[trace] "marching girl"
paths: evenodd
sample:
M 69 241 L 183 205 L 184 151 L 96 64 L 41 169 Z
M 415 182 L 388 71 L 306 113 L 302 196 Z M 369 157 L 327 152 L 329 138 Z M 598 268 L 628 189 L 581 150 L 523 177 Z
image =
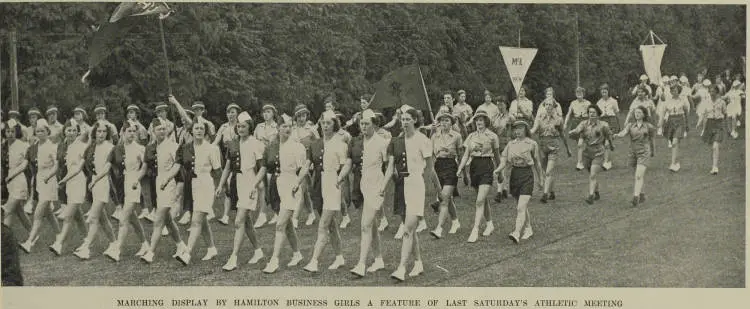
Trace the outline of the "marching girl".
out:
M 218 145 L 223 156 L 226 156 L 227 146 L 237 136 L 235 128 L 238 121 L 237 118 L 241 110 L 239 105 L 230 102 L 226 109 L 227 122 L 221 125 L 213 142 L 214 145 Z M 224 225 L 229 225 L 229 212 L 237 202 L 237 191 L 236 182 L 233 174 L 229 174 L 228 187 L 226 191 L 222 216 L 218 221 Z M 209 213 L 209 219 L 212 218 L 213 212 Z
M 63 126 L 58 120 L 58 113 L 59 111 L 57 107 L 52 105 L 47 108 L 45 113 L 47 118 L 47 124 L 50 131 L 48 138 L 51 141 L 56 144 L 60 142 L 61 138 Z
M 190 265 L 191 255 L 197 240 L 205 230 L 204 239 L 208 247 L 207 252 L 201 261 L 208 261 L 214 258 L 218 254 L 215 244 L 214 237 L 206 215 L 213 212 L 214 195 L 205 193 L 215 191 L 212 172 L 221 169 L 221 155 L 218 146 L 212 144 L 205 138 L 209 127 L 205 123 L 192 122 L 192 141 L 182 144 L 179 150 L 182 154 L 177 156 L 181 161 L 175 161 L 183 167 L 185 182 L 191 181 L 191 188 L 197 188 L 191 191 L 192 196 L 187 198 L 192 198 L 194 210 L 187 246 L 176 258 L 185 266 Z M 171 96 L 170 101 L 177 102 Z M 242 193 L 246 187 L 242 186 Z M 185 125 L 191 125 L 188 121 Z
M 724 123 L 727 113 L 727 109 L 726 98 L 719 96 L 719 88 L 715 85 L 709 86 L 709 96 L 703 99 L 697 112 L 699 117 L 695 128 L 701 130 L 701 135 L 704 142 L 708 144 L 712 145 L 712 167 L 710 174 L 714 175 L 718 174 L 719 149 L 720 145 L 723 140 L 725 132 L 725 127 Z
M 41 113 L 39 109 L 35 107 L 31 107 L 27 113 L 29 121 L 29 125 L 24 132 L 26 142 L 28 143 L 29 149 L 27 150 L 33 150 L 29 147 L 36 145 L 38 141 L 35 130 L 37 121 L 42 117 Z M 24 212 L 30 215 L 33 213 L 35 202 L 37 195 L 35 184 L 34 174 L 31 169 L 26 169 L 25 173 L 27 181 L 29 197 L 23 208 Z M 29 168 L 33 162 L 29 161 Z
M 393 159 L 386 154 L 390 140 L 376 133 L 376 128 L 373 124 L 378 116 L 370 110 L 363 112 L 360 122 L 361 136 L 361 177 L 355 177 L 355 181 L 361 182 L 356 188 L 362 188 L 363 202 L 362 208 L 360 254 L 358 262 L 351 272 L 360 277 L 365 277 L 365 271 L 371 273 L 385 268 L 381 249 L 380 234 L 375 222 L 378 214 L 382 212 L 384 201 L 388 196 L 386 192 L 393 174 Z M 374 262 L 369 268 L 364 269 L 370 248 L 373 250 Z M 354 149 L 350 149 L 353 159 L 354 157 Z M 386 166 L 385 171 L 382 166 Z
M 567 141 L 564 138 L 563 120 L 561 114 L 555 110 L 556 102 L 548 99 L 543 101 L 537 114 L 536 119 L 530 133 L 534 134 L 538 132 L 538 144 L 535 143 L 536 149 L 534 153 L 534 161 L 539 160 L 539 164 L 544 170 L 545 179 L 539 184 L 543 183 L 543 195 L 540 201 L 545 204 L 549 200 L 555 200 L 553 184 L 554 171 L 560 147 L 559 141 L 566 145 Z M 523 137 L 530 137 L 529 132 L 523 131 Z M 525 208 L 529 200 L 525 200 L 523 208 Z M 571 155 L 568 149 L 568 156 L 572 156 Z M 521 205 L 520 199 L 518 204 Z M 515 133 L 521 133 L 521 129 L 520 131 Z M 543 175 L 539 172 L 538 175 Z
M 533 102 L 526 97 L 527 89 L 522 85 L 518 91 L 517 98 L 511 102 L 509 109 L 509 113 L 517 120 L 524 120 L 530 123 L 533 121 Z
M 629 163 L 636 168 L 635 172 L 634 195 L 632 202 L 633 207 L 637 207 L 639 203 L 645 202 L 645 195 L 642 191 L 644 183 L 645 174 L 650 158 L 654 156 L 654 138 L 656 131 L 656 127 L 649 122 L 647 108 L 641 105 L 635 108 L 632 113 L 634 117 L 634 123 L 626 123 L 625 128 L 620 132 L 614 135 L 614 137 L 624 137 L 629 134 L 630 142 Z M 672 94 L 679 93 L 679 86 L 674 86 L 670 89 Z
M 79 129 L 77 134 L 80 136 L 85 136 L 86 141 L 91 130 L 91 127 L 86 120 L 88 117 L 86 110 L 83 106 L 79 105 L 74 109 L 73 114 L 73 118 L 76 122 Z
M 400 281 L 405 281 L 406 264 L 414 250 L 415 260 L 413 268 L 409 275 L 411 277 L 418 276 L 424 271 L 418 237 L 416 230 L 420 218 L 424 216 L 425 200 L 425 173 L 435 173 L 432 146 L 430 140 L 416 129 L 419 125 L 418 121 L 419 117 L 418 112 L 414 109 L 407 109 L 401 113 L 401 120 L 404 134 L 392 140 L 388 149 L 389 161 L 398 162 L 397 166 L 398 180 L 401 184 L 396 186 L 396 203 L 404 203 L 405 231 L 404 233 L 399 266 L 390 276 Z
M 494 230 L 494 225 L 491 216 L 489 202 L 487 198 L 493 182 L 493 176 L 492 172 L 494 168 L 493 160 L 499 159 L 499 138 L 490 127 L 491 121 L 485 112 L 478 111 L 471 120 L 477 130 L 469 135 L 463 145 L 465 150 L 458 168 L 458 177 L 468 162 L 471 179 L 471 184 L 477 191 L 477 195 L 475 205 L 476 208 L 473 228 L 467 242 L 473 243 L 477 241 L 479 228 L 483 217 L 486 222 L 486 227 L 482 234 L 484 236 L 490 236 Z
M 619 111 L 619 106 L 617 100 L 611 97 L 610 97 L 608 85 L 604 83 L 600 88 L 601 99 L 596 104 L 601 112 L 600 119 L 598 120 L 604 121 L 612 132 L 618 132 L 620 128 L 618 116 Z M 612 168 L 612 162 L 610 156 L 612 152 L 608 149 L 604 149 L 603 159 L 603 163 L 601 166 L 604 170 L 608 170 Z M 607 142 L 611 142 L 609 139 Z
M 660 105 L 664 107 L 661 110 L 662 114 L 659 117 L 657 135 L 664 135 L 668 140 L 671 147 L 671 163 L 669 169 L 674 172 L 679 171 L 680 167 L 679 156 L 680 142 L 686 135 L 689 127 L 688 123 L 688 119 L 690 104 L 688 97 L 684 96 L 680 85 L 676 85 L 671 88 L 671 93 Z
M 273 141 L 277 140 L 278 136 L 278 127 L 276 120 L 278 112 L 274 106 L 269 104 L 267 104 L 262 107 L 262 116 L 264 121 L 256 126 L 254 133 L 254 137 L 266 147 Z M 277 213 L 278 209 L 273 209 L 271 214 L 272 216 L 270 220 L 268 220 L 266 213 L 270 204 L 268 201 L 268 183 L 271 177 L 264 174 L 264 177 L 258 189 L 259 212 L 258 217 L 253 227 L 258 228 L 262 227 L 266 222 L 270 224 L 275 224 L 277 220 Z
M 86 201 L 86 177 L 82 171 L 84 163 L 84 154 L 88 145 L 89 136 L 81 130 L 81 126 L 74 118 L 66 121 L 63 131 L 66 137 L 64 141 L 59 144 L 63 146 L 58 148 L 58 159 L 62 173 L 57 173 L 63 177 L 58 181 L 59 191 L 65 191 L 65 201 L 58 217 L 64 221 L 60 232 L 57 236 L 54 244 L 49 247 L 52 252 L 59 256 L 62 254 L 63 243 L 66 239 L 72 225 L 75 224 L 80 231 L 85 234 L 87 232 L 86 225 L 81 206 Z
M 529 238 L 533 235 L 528 207 L 535 183 L 543 187 L 544 174 L 539 156 L 540 152 L 538 144 L 530 138 L 529 124 L 522 120 L 513 122 L 514 139 L 508 143 L 501 156 L 499 166 L 493 173 L 501 177 L 501 173 L 506 166 L 510 166 L 510 176 L 509 183 L 511 195 L 517 199 L 517 213 L 514 231 L 509 234 L 509 238 L 516 243 Z M 553 110 L 554 107 L 549 104 L 545 106 L 553 117 L 560 117 Z
M 510 139 L 511 133 L 512 133 L 510 128 L 515 118 L 507 111 L 507 106 L 505 96 L 496 96 L 495 98 L 500 112 L 496 118 L 492 122 L 492 126 L 495 130 L 495 132 L 498 137 L 499 145 L 498 149 L 503 149 Z M 497 185 L 497 194 L 494 199 L 497 203 L 501 203 L 503 199 L 508 197 L 508 183 L 500 181 Z M 504 174 L 507 171 L 503 171 Z
M 266 147 L 263 142 L 255 138 L 252 133 L 253 121 L 246 111 L 238 116 L 237 132 L 239 137 L 230 148 L 228 162 L 225 166 L 215 196 L 219 196 L 231 169 L 234 169 L 238 187 L 243 189 L 238 192 L 237 213 L 235 219 L 235 229 L 232 253 L 223 268 L 226 272 L 237 269 L 238 255 L 245 236 L 247 236 L 255 251 L 248 264 L 256 264 L 264 257 L 264 253 L 259 243 L 252 221 L 256 216 L 259 206 L 260 198 L 265 197 L 261 193 L 264 189 L 262 184 L 266 177 L 266 169 L 264 155 Z
M 8 197 L 6 202 L 3 206 L 4 211 L 3 224 L 10 227 L 13 215 L 16 215 L 25 229 L 30 231 L 31 227 L 31 223 L 28 217 L 24 211 L 22 205 L 29 196 L 29 187 L 27 178 L 25 172 L 29 166 L 29 162 L 27 155 L 29 144 L 22 140 L 23 134 L 21 125 L 14 119 L 10 119 L 6 124 L 3 131 L 6 147 L 3 152 L 3 156 L 7 156 L 8 164 L 4 174 L 5 178 L 5 185 L 8 191 Z
M 484 102 L 478 106 L 476 112 L 483 111 L 490 119 L 494 119 L 499 114 L 499 110 L 497 105 L 492 102 L 492 93 L 488 90 L 484 90 Z M 510 105 L 513 106 L 515 105 Z
M 304 268 L 305 272 L 318 272 L 318 260 L 329 238 L 336 254 L 335 261 L 327 268 L 332 271 L 346 264 L 342 253 L 341 240 L 337 219 L 342 205 L 342 190 L 344 182 L 348 181 L 349 173 L 351 169 L 351 158 L 348 149 L 348 144 L 343 141 L 338 134 L 340 126 L 338 117 L 331 111 L 325 111 L 319 122 L 322 134 L 322 139 L 316 141 L 311 145 L 310 150 L 314 176 L 310 194 L 320 211 L 320 218 L 318 228 L 318 233 L 313 252 L 310 262 Z
M 449 234 L 455 234 L 460 227 L 460 223 L 457 217 L 455 204 L 453 198 L 454 191 L 458 182 L 458 165 L 457 158 L 462 146 L 462 142 L 460 133 L 453 130 L 453 125 L 459 120 L 450 113 L 441 113 L 436 116 L 436 120 L 440 123 L 440 127 L 436 131 L 431 138 L 434 157 L 435 155 L 435 168 L 441 188 L 441 192 L 442 200 L 438 217 L 438 222 L 436 228 L 429 233 L 437 239 L 442 238 L 442 226 L 449 214 L 451 218 L 452 222 Z
M 263 270 L 264 273 L 275 273 L 279 267 L 279 257 L 284 241 L 288 241 L 294 253 L 288 266 L 295 266 L 302 261 L 303 257 L 299 249 L 299 241 L 292 220 L 294 212 L 298 209 L 303 198 L 301 187 L 306 180 L 310 163 L 307 152 L 304 146 L 290 137 L 293 124 L 291 117 L 282 114 L 283 122 L 279 124 L 279 135 L 278 146 L 270 146 L 267 153 L 275 157 L 278 165 L 272 166 L 275 172 L 276 191 L 280 199 L 280 211 L 276 226 L 273 253 L 271 259 Z
M 743 86 L 739 80 L 735 80 L 732 84 L 731 89 L 727 92 L 725 96 L 728 102 L 727 111 L 727 116 L 730 120 L 730 122 L 726 124 L 730 127 L 731 137 L 737 140 L 738 136 L 738 133 L 736 128 L 740 126 L 739 119 L 742 113 L 742 108 L 741 103 L 745 95 L 743 90 Z
M 648 97 L 646 88 L 639 86 L 636 91 L 637 94 L 636 97 L 629 107 L 629 111 L 627 115 L 625 120 L 625 124 L 630 123 L 633 118 L 633 113 L 639 106 L 643 106 L 647 112 L 646 117 L 653 120 L 652 124 L 656 124 L 657 120 L 652 118 L 656 116 L 656 107 L 653 101 Z M 661 97 L 660 101 L 665 101 L 667 97 L 673 93 L 671 90 L 672 89 L 679 85 L 672 85 L 670 87 L 670 93 L 665 95 Z
M 128 120 L 123 125 L 122 144 L 115 146 L 115 150 L 113 150 L 113 156 L 112 173 L 118 175 L 119 181 L 113 182 L 118 184 L 118 196 L 123 205 L 119 218 L 120 223 L 116 240 L 112 243 L 104 255 L 116 262 L 120 261 L 120 253 L 122 248 L 123 242 L 127 237 L 130 225 L 134 226 L 136 235 L 141 243 L 141 247 L 136 254 L 137 258 L 141 256 L 149 249 L 149 243 L 141 223 L 136 214 L 136 207 L 141 201 L 141 181 L 146 173 L 145 152 L 145 147 L 136 141 L 139 128 L 137 122 Z
M 295 107 L 294 118 L 294 125 L 291 131 L 291 138 L 300 143 L 308 149 L 312 142 L 320 138 L 315 126 L 308 121 L 310 117 L 310 111 L 302 104 L 300 104 Z M 312 225 L 315 221 L 315 212 L 313 209 L 313 205 L 308 188 L 310 184 L 309 178 L 302 186 L 303 202 L 294 214 L 293 223 L 296 227 L 297 226 L 299 211 L 300 213 L 302 205 L 307 205 L 309 212 L 308 217 L 305 223 L 308 226 Z
M 604 160 L 605 146 L 609 145 L 609 150 L 613 149 L 611 142 L 611 133 L 609 125 L 605 122 L 600 120 L 601 110 L 598 106 L 593 104 L 588 107 L 587 112 L 589 117 L 586 121 L 582 122 L 574 129 L 569 132 L 569 134 L 578 134 L 583 141 L 585 146 L 583 153 L 583 158 L 584 168 L 589 171 L 589 187 L 588 196 L 585 201 L 589 204 L 593 204 L 595 200 L 600 200 L 600 195 L 598 190 L 599 186 L 596 178 L 601 169 Z
M 57 171 L 58 167 L 57 158 L 57 144 L 52 141 L 49 136 L 51 132 L 47 120 L 41 119 L 36 122 L 35 132 L 38 142 L 36 145 L 36 151 L 31 150 L 26 154 L 30 157 L 26 159 L 32 163 L 32 169 L 36 171 L 34 178 L 36 183 L 35 187 L 38 195 L 38 203 L 34 213 L 34 217 L 28 239 L 19 245 L 26 253 L 30 253 L 33 246 L 39 238 L 39 234 L 43 219 L 48 219 L 52 227 L 56 234 L 60 232 L 57 220 L 52 211 L 52 203 L 57 202 L 58 198 L 57 186 Z
M 107 107 L 103 104 L 99 104 L 95 107 L 94 112 L 95 116 L 98 123 L 102 123 L 107 129 L 109 131 L 110 139 L 113 144 L 117 144 L 119 142 L 119 138 L 117 129 L 114 124 L 113 124 L 107 120 Z M 88 134 L 94 134 L 89 132 Z
M 352 180 L 351 167 L 350 171 L 347 176 L 345 181 L 342 184 L 340 190 L 342 195 L 341 204 L 341 214 L 342 218 L 340 226 L 341 229 L 345 229 L 351 223 L 351 219 L 349 215 L 348 208 L 352 204 L 351 195 L 351 184 Z M 335 132 L 337 136 L 348 147 L 352 139 L 352 135 L 342 126 Z M 335 112 L 335 114 L 339 124 L 345 123 L 346 120 L 344 115 L 339 112 Z
M 173 257 L 180 255 L 187 247 L 181 238 L 176 224 L 171 214 L 172 207 L 179 207 L 180 202 L 177 198 L 176 178 L 180 172 L 182 159 L 178 144 L 172 139 L 168 138 L 168 128 L 157 118 L 152 121 L 151 126 L 154 130 L 156 141 L 156 151 L 153 157 L 154 162 L 149 160 L 153 159 L 146 155 L 146 160 L 151 166 L 154 178 L 156 197 L 156 208 L 152 233 L 150 247 L 145 254 L 140 258 L 147 263 L 152 263 L 154 258 L 154 254 L 162 233 L 162 229 L 166 226 L 171 236 L 177 247 L 176 252 Z
M 372 125 L 374 128 L 375 133 L 386 139 L 389 144 L 392 137 L 390 131 L 386 130 L 382 125 L 386 123 L 387 120 L 383 114 L 379 112 L 375 112 L 375 117 L 372 121 Z M 392 209 L 394 201 L 392 197 L 393 196 L 394 184 L 393 182 L 389 182 L 386 186 L 385 195 L 385 200 L 384 198 L 382 209 Z M 378 226 L 378 231 L 383 232 L 389 225 L 385 211 L 380 211 L 380 223 Z M 360 183 L 362 182 L 358 181 L 354 183 L 357 187 L 359 192 L 361 192 Z
M 177 198 L 180 203 L 179 207 L 173 208 L 171 212 L 174 219 L 178 218 L 181 211 L 183 214 L 178 223 L 183 225 L 191 223 L 193 209 L 192 188 L 192 182 L 185 177 L 177 177 Z M 195 119 L 195 115 L 192 110 L 183 108 L 174 96 L 170 96 L 168 100 L 175 107 L 178 112 L 182 126 L 176 129 L 176 141 L 179 147 L 193 142 L 193 137 L 192 132 L 193 124 L 197 122 Z M 201 122 L 205 126 L 204 140 L 211 141 L 207 122 Z M 181 166 L 186 167 L 184 163 Z M 213 214 L 213 210 L 209 213 Z
M 576 99 L 570 103 L 569 109 L 564 121 L 563 129 L 570 130 L 575 129 L 578 125 L 588 117 L 587 113 L 587 109 L 592 103 L 584 98 L 585 93 L 585 88 L 581 87 L 577 87 L 575 93 Z M 583 170 L 584 168 L 582 159 L 584 147 L 583 140 L 576 135 L 572 135 L 568 137 L 577 143 L 577 159 L 576 170 Z
M 110 243 L 115 241 L 115 236 L 108 216 L 106 215 L 104 207 L 110 202 L 111 196 L 110 172 L 112 165 L 112 151 L 114 146 L 111 140 L 114 131 L 110 130 L 104 122 L 98 122 L 93 125 L 89 144 L 84 154 L 84 163 L 90 176 L 90 181 L 86 189 L 91 192 L 92 204 L 88 214 L 87 222 L 89 225 L 87 234 L 82 245 L 75 250 L 74 254 L 81 259 L 86 260 L 90 258 L 90 248 L 98 233 L 101 226 L 104 230 L 104 232 Z M 112 245 L 106 250 L 109 252 Z

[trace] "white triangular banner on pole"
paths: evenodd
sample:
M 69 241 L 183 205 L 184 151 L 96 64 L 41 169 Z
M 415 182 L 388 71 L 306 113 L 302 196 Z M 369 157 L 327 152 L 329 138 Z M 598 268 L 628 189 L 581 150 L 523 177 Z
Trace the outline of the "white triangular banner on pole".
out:
M 511 79 L 511 81 L 517 94 L 523 83 L 526 74 L 538 50 L 534 48 L 529 48 L 507 47 L 500 46 L 499 48 Z
M 642 55 L 645 71 L 651 82 L 655 84 L 661 84 L 661 76 L 662 76 L 660 67 L 665 50 L 667 46 L 666 44 L 658 44 L 656 45 L 640 45 L 640 50 Z

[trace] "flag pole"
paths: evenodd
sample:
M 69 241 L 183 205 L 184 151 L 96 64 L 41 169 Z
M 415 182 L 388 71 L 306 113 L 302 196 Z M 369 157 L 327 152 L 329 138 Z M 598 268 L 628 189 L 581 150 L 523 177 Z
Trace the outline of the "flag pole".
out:
M 165 62 L 165 72 L 167 83 L 168 91 L 168 95 L 172 95 L 172 88 L 171 84 L 169 64 L 169 60 L 167 52 L 165 36 L 163 28 L 163 23 L 161 18 L 158 18 L 160 34 L 161 38 L 162 49 Z
M 575 18 L 576 17 L 575 31 L 576 39 L 576 88 L 580 87 L 580 56 L 579 35 L 579 20 L 577 12 L 576 12 Z
M 434 123 L 435 120 L 429 97 L 426 89 L 426 85 L 425 85 L 421 69 L 421 68 L 418 64 L 419 75 L 420 73 L 420 78 L 423 88 L 426 100 L 428 105 L 431 118 L 431 119 Z
M 19 111 L 18 80 L 17 55 L 17 50 L 16 45 L 17 41 L 16 34 L 15 30 L 10 32 L 10 65 L 11 99 L 11 107 L 15 110 Z

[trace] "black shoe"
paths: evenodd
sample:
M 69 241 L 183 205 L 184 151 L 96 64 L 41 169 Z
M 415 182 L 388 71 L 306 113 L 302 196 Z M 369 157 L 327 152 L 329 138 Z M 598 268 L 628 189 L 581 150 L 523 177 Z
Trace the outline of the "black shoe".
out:
M 646 200 L 645 194 L 643 193 L 642 192 L 639 196 L 639 201 L 640 203 L 644 203 Z
M 497 203 L 502 203 L 503 197 L 502 198 L 502 193 L 498 192 L 495 197 L 494 200 Z
M 594 200 L 598 200 L 596 201 L 600 200 L 600 195 L 598 191 L 597 190 L 594 194 Z
M 553 190 L 551 193 L 550 191 L 549 198 L 547 199 L 551 200 L 555 200 L 556 198 L 555 193 Z
M 469 186 L 468 178 L 466 177 L 462 177 L 464 186 Z
M 594 203 L 594 197 L 593 195 L 589 195 L 587 199 L 585 200 L 587 204 L 591 205 L 592 204 Z
M 548 194 L 546 193 L 545 192 L 540 200 L 541 203 L 545 203 L 546 205 L 548 198 Z
M 632 205 L 633 207 L 637 207 L 639 203 L 639 198 L 638 196 L 634 196 L 632 200 Z
M 433 203 L 430 206 L 433 210 L 435 213 L 439 213 L 439 209 L 441 202 L 437 201 Z
M 506 190 L 502 190 L 502 196 L 505 200 L 506 199 L 509 197 L 508 191 Z

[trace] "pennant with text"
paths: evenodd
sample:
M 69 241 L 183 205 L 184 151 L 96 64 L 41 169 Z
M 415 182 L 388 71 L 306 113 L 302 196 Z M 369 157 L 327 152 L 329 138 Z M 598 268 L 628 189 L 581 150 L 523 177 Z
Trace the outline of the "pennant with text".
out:
M 526 74 L 538 50 L 534 48 L 528 48 L 506 47 L 500 46 L 499 48 L 511 79 L 511 80 L 517 95 L 522 85 Z

